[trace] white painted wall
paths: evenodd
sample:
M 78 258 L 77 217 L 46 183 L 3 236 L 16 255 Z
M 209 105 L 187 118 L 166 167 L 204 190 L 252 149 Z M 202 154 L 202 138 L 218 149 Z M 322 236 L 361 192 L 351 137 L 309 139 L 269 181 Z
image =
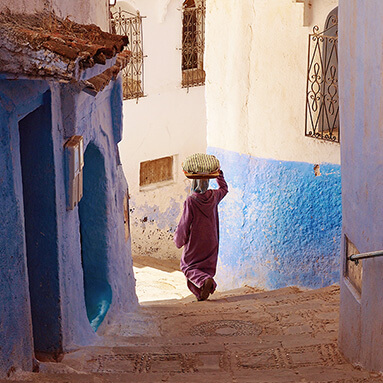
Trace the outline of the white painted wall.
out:
M 95 24 L 105 31 L 109 31 L 109 4 L 108 0 L 64 0 L 12 0 L 11 2 L 7 0 L 0 0 L 0 11 L 3 11 L 8 8 L 13 12 L 18 13 L 33 13 L 37 11 L 50 10 L 54 10 L 57 15 L 65 19 L 67 17 L 73 21 L 85 24 Z
M 205 59 L 207 78 L 206 90 L 208 146 L 215 147 L 263 158 L 271 158 L 279 160 L 317 163 L 326 162 L 340 164 L 340 145 L 305 137 L 305 106 L 308 36 L 316 23 L 322 31 L 328 13 L 337 6 L 338 0 L 311 0 L 312 7 L 306 9 L 310 24 L 307 28 L 303 26 L 304 5 L 290 0 L 208 0 L 207 4 L 206 27 L 206 46 Z
M 64 0 L 66 1 L 58 0 L 51 0 L 52 7 L 58 15 L 64 18 L 69 17 L 70 19 L 79 23 L 88 24 L 96 24 L 103 30 L 109 32 L 109 0 Z
M 147 16 L 143 21 L 143 38 L 145 59 L 144 64 L 144 88 L 147 97 L 139 99 L 138 103 L 134 100 L 124 100 L 124 137 L 120 145 L 120 154 L 130 191 L 132 250 L 133 255 L 149 255 L 161 258 L 179 258 L 181 253 L 173 244 L 172 235 L 183 208 L 183 203 L 190 187 L 190 181 L 185 178 L 182 171 L 181 164 L 185 157 L 196 152 L 206 152 L 205 86 L 186 89 L 181 88 L 182 13 L 180 9 L 183 2 L 176 0 L 132 0 L 128 2 L 118 2 L 115 8 L 139 10 L 142 16 Z M 173 184 L 140 192 L 139 183 L 139 163 L 176 154 L 176 176 Z

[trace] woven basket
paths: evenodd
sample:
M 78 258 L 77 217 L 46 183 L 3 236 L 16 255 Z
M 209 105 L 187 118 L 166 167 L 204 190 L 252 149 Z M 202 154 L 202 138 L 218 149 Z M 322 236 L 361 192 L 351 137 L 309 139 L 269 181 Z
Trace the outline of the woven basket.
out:
M 220 164 L 218 159 L 214 155 L 210 155 L 201 153 L 196 153 L 186 158 L 182 165 L 183 170 L 186 177 L 192 179 L 208 179 L 215 178 L 219 176 Z

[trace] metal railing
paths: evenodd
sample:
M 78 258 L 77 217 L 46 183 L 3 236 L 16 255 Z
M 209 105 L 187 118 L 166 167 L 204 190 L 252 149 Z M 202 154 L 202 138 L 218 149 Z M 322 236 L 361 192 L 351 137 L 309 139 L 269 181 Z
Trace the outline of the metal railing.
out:
M 363 259 L 372 258 L 376 257 L 383 256 L 383 250 L 379 251 L 371 252 L 357 254 L 353 254 L 347 257 L 348 260 L 354 262 L 357 266 L 359 262 L 359 260 Z

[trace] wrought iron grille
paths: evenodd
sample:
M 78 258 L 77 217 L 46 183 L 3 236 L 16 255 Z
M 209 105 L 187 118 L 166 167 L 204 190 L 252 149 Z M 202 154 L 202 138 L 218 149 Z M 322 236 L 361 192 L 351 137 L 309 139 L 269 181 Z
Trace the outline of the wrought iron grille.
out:
M 143 67 L 144 69 L 143 62 L 144 57 L 143 50 L 143 39 L 142 20 L 143 18 L 138 11 L 136 15 L 120 9 L 119 10 L 111 14 L 111 24 L 112 32 L 117 34 L 129 36 L 129 44 L 125 49 L 129 50 L 132 54 L 130 62 L 127 67 L 123 71 L 123 96 L 124 100 L 129 99 L 137 99 L 144 96 Z
M 317 25 L 313 29 L 313 33 L 309 35 L 308 61 L 306 103 L 306 120 L 305 135 L 316 138 L 340 143 L 339 103 L 338 96 L 338 24 L 336 15 L 332 15 L 327 21 L 325 30 L 320 33 Z
M 205 85 L 204 57 L 205 37 L 205 15 L 206 11 L 205 4 L 205 0 L 185 0 L 182 9 L 183 13 L 182 46 L 182 87 L 190 87 Z

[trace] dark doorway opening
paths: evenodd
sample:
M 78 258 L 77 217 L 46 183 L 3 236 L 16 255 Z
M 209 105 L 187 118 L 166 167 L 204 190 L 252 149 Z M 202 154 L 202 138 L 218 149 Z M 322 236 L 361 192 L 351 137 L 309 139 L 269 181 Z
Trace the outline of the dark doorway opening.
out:
M 85 299 L 88 319 L 95 332 L 102 322 L 110 306 L 112 299 L 112 291 L 108 281 L 107 262 L 108 243 L 107 236 L 107 183 L 105 169 L 104 159 L 99 149 L 91 142 L 84 153 L 83 184 L 83 197 L 79 204 L 80 227 L 82 255 L 82 261 L 84 276 L 84 283 Z
M 51 100 L 50 91 L 43 96 L 44 104 L 19 121 L 20 151 L 23 194 L 26 249 L 34 344 L 36 356 L 47 354 L 56 356 L 62 352 L 60 300 L 59 289 L 57 227 L 56 201 L 55 194 L 55 176 L 52 131 L 51 106 Z

